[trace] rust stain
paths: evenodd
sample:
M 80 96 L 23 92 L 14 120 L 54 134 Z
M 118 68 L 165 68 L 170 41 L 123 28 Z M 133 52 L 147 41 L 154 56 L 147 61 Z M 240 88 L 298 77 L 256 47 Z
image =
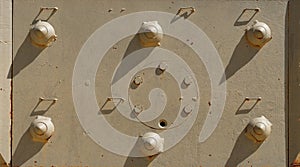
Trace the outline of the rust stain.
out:
M 294 167 L 300 167 L 300 152 L 299 152 L 295 160 L 294 161 L 291 166 Z
M 209 100 L 208 105 L 211 106 L 211 102 Z
M 149 156 L 146 158 L 150 161 L 151 161 L 157 157 L 158 155 L 159 154 L 154 154 L 156 155 Z

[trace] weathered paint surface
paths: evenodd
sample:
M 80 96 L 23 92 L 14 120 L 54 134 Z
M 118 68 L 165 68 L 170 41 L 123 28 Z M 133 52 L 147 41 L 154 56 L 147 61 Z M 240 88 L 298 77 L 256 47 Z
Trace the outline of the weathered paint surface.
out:
M 10 65 L 12 61 L 12 2 L 9 0 L 0 1 L 0 48 L 1 58 L 0 63 L 1 61 L 0 70 L 0 127 L 0 133 L 1 131 L 0 140 L 0 155 L 1 153 L 0 163 L 2 164 L 10 161 L 10 153 L 11 139 L 10 141 L 11 119 L 11 80 L 7 76 L 9 72 Z
M 286 23 L 287 1 L 161 1 L 157 0 L 151 1 L 85 1 L 75 0 L 71 3 L 67 1 L 25 0 L 14 0 L 13 26 L 13 70 L 11 74 L 13 78 L 13 123 L 12 158 L 13 166 L 147 166 L 276 166 L 284 166 L 293 160 L 288 161 L 286 153 L 287 148 L 286 127 L 286 73 L 287 58 L 286 47 Z M 211 104 L 211 88 L 209 76 L 206 70 L 205 65 L 190 48 L 183 42 L 168 36 L 164 36 L 160 47 L 170 50 L 180 56 L 194 72 L 200 90 L 200 104 L 198 115 L 192 128 L 184 138 L 178 144 L 167 151 L 150 158 L 134 158 L 118 155 L 104 149 L 89 137 L 89 132 L 85 132 L 80 123 L 75 111 L 72 93 L 72 80 L 74 65 L 81 49 L 93 32 L 112 19 L 135 12 L 146 11 L 161 11 L 176 14 L 179 7 L 192 6 L 197 10 L 186 19 L 192 22 L 204 31 L 215 47 L 225 68 L 226 81 L 220 78 L 220 84 L 225 81 L 227 85 L 227 94 L 225 109 L 218 125 L 211 136 L 205 142 L 199 143 L 199 135 Z M 109 87 L 113 73 L 123 56 L 139 49 L 138 42 L 133 35 L 122 39 L 109 49 L 99 66 L 96 77 L 95 86 L 95 92 L 99 105 L 103 105 L 111 93 Z M 60 10 L 48 20 L 54 27 L 58 36 L 57 40 L 51 47 L 42 49 L 32 46 L 27 36 L 30 25 L 37 14 L 41 6 L 51 7 L 56 6 Z M 244 31 L 255 19 L 265 22 L 271 27 L 273 39 L 260 49 L 254 49 L 248 45 L 244 37 Z M 272 133 L 266 141 L 259 145 L 247 139 L 243 131 L 250 119 L 263 115 L 272 122 Z M 33 142 L 28 131 L 31 122 L 37 114 L 51 117 L 55 127 L 55 131 L 48 144 Z M 105 112 L 105 119 L 116 129 L 125 134 L 136 136 L 152 129 L 135 122 L 130 121 L 115 110 Z M 238 19 L 245 8 L 257 8 L 261 9 L 250 22 Z M 245 97 L 262 97 L 261 101 L 252 108 L 253 103 L 244 102 Z M 59 99 L 55 104 L 45 102 L 39 103 L 39 97 Z M 137 101 L 145 101 L 145 94 L 141 93 L 135 97 Z M 174 120 L 175 116 L 169 113 L 163 116 L 169 120 Z M 174 91 L 167 95 L 177 97 L 178 91 Z M 114 138 L 118 143 L 123 141 Z M 190 45 L 195 44 L 190 40 Z M 89 86 L 90 82 L 84 83 Z
M 289 155 L 289 163 L 290 165 L 293 161 L 295 165 L 299 165 L 300 158 L 298 154 L 300 150 L 300 136 L 298 132 L 300 128 L 300 105 L 299 101 L 300 97 L 300 31 L 299 33 L 300 25 L 300 12 L 299 14 L 300 1 L 294 0 L 289 2 L 289 18 L 288 22 L 289 24 L 288 31 L 289 37 L 288 42 L 289 50 L 288 48 L 289 60 L 289 64 L 288 68 L 289 72 L 288 79 L 288 88 L 289 86 L 288 93 L 288 107 L 289 113 L 287 123 L 288 121 L 289 127 L 288 131 L 289 143 L 288 153 Z
M 299 167 L 300 165 L 300 154 L 299 152 L 296 158 L 293 162 L 291 166 L 295 167 Z

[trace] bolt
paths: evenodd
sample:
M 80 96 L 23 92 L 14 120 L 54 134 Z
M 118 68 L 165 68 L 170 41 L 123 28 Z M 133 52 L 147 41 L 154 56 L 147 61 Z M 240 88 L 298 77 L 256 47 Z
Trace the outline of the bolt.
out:
M 47 125 L 45 123 L 39 122 L 35 125 L 34 126 L 34 132 L 38 135 L 44 135 L 42 134 L 46 133 L 47 129 Z
M 140 105 L 135 105 L 133 110 L 136 114 L 140 114 L 143 110 L 143 107 Z
M 192 105 L 188 105 L 183 108 L 185 109 L 183 109 L 186 114 L 190 114 L 191 113 L 193 109 Z
M 127 9 L 125 8 L 121 8 L 121 11 L 119 12 L 123 12 Z
M 157 27 L 151 26 L 149 26 L 145 33 L 146 37 L 150 39 L 156 38 L 154 37 L 157 36 L 158 32 L 159 31 L 155 28 Z
M 192 97 L 193 102 L 194 101 L 197 101 L 199 99 L 196 97 Z
M 165 62 L 161 62 L 158 67 L 161 71 L 165 71 L 168 67 L 167 63 Z
M 190 76 L 186 76 L 184 79 L 184 84 L 188 86 L 192 83 L 192 77 Z
M 85 86 L 90 86 L 90 80 L 86 80 L 85 82 Z
M 146 139 L 144 143 L 145 148 L 148 150 L 152 150 L 156 147 L 157 143 L 157 142 L 154 138 L 150 137 Z
M 255 32 L 253 32 L 255 37 L 258 39 L 262 39 L 264 36 L 265 33 L 266 35 L 266 30 L 262 27 L 258 27 L 258 28 L 253 31 Z
M 135 83 L 133 84 L 139 85 L 143 83 L 143 78 L 140 76 L 136 76 L 133 81 Z
M 253 130 L 256 134 L 261 135 L 263 134 L 266 129 L 266 127 L 264 123 L 262 123 L 260 122 L 256 124 L 253 128 Z

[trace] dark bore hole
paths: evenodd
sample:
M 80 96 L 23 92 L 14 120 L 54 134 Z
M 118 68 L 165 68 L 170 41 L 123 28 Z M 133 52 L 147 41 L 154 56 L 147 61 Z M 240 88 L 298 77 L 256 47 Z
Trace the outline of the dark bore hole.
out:
M 160 119 L 159 126 L 163 128 L 167 126 L 167 121 L 165 120 L 161 120 Z

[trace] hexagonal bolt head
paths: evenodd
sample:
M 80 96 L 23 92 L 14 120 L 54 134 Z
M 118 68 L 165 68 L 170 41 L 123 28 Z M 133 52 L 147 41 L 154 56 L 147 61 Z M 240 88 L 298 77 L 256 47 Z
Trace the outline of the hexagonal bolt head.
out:
M 256 118 L 255 118 L 250 121 L 246 128 L 245 134 L 248 138 L 256 143 L 260 143 L 262 142 L 270 135 L 271 131 L 271 127 L 272 125 L 270 121 L 263 116 L 260 117 Z

